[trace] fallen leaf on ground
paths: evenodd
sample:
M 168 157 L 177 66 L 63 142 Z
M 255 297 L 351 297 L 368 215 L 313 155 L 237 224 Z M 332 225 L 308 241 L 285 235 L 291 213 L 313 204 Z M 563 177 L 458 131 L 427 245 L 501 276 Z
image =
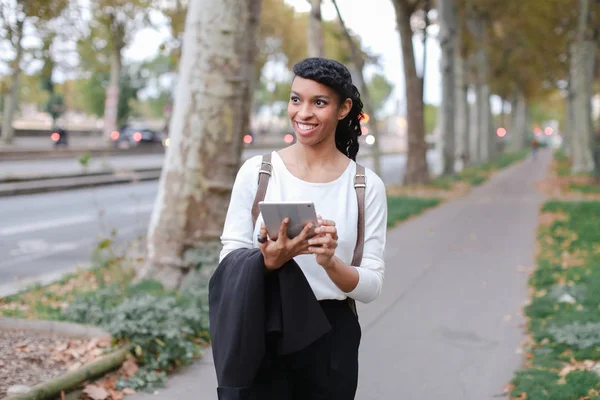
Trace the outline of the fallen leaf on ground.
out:
M 93 400 L 105 400 L 108 398 L 109 394 L 105 389 L 105 388 L 100 386 L 94 385 L 87 385 L 83 391 L 83 392 Z

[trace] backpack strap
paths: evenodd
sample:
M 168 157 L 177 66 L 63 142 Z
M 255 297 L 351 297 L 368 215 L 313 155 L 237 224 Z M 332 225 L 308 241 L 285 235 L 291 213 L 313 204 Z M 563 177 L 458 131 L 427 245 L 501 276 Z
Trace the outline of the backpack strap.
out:
M 357 233 L 357 239 L 351 266 L 360 266 L 362 261 L 365 235 L 365 202 L 366 180 L 365 169 L 361 164 L 356 164 L 356 174 L 354 178 L 354 185 L 357 198 L 358 210 Z
M 255 225 L 259 214 L 259 202 L 264 200 L 267 190 L 268 185 L 272 172 L 271 153 L 263 155 L 263 156 L 259 173 L 258 184 L 258 188 L 255 197 L 252 209 L 253 226 Z
M 358 210 L 357 233 L 357 240 L 351 265 L 354 266 L 359 267 L 362 261 L 365 235 L 365 203 L 366 179 L 365 168 L 361 165 L 357 163 L 356 166 L 356 174 L 354 178 L 354 185 L 356 193 Z M 348 297 L 347 299 L 350 307 L 354 314 L 358 316 L 355 300 Z

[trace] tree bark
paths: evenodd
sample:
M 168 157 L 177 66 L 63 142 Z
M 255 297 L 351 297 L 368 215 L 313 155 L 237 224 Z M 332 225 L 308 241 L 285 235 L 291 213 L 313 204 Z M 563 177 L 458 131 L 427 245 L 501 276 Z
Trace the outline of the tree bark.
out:
M 308 54 L 309 57 L 324 57 L 324 44 L 322 23 L 321 4 L 321 0 L 309 0 L 311 7 L 309 18 L 308 30 L 307 34 Z
M 514 98 L 512 105 L 513 122 L 511 123 L 509 148 L 512 151 L 516 151 L 521 149 L 525 146 L 527 135 L 527 106 L 526 99 L 521 89 L 517 89 L 515 92 Z
M 575 127 L 574 116 L 575 115 L 574 92 L 573 88 L 574 82 L 572 75 L 571 75 L 573 71 L 569 67 L 569 80 L 567 90 L 567 96 L 566 101 L 567 113 L 566 118 L 565 129 L 563 133 L 565 153 L 570 157 L 573 157 L 573 147 Z
M 479 40 L 476 59 L 477 65 L 477 94 L 478 118 L 478 128 L 475 134 L 479 137 L 478 156 L 478 162 L 484 162 L 489 161 L 491 144 L 491 134 L 490 132 L 491 120 L 490 97 L 491 93 L 488 81 L 489 75 L 489 58 L 487 54 L 486 23 L 480 17 L 476 22 L 477 31 Z
M 591 105 L 593 82 L 593 71 L 595 60 L 596 43 L 592 34 L 590 4 L 589 0 L 579 0 L 578 22 L 576 40 L 572 47 L 571 64 L 571 75 L 573 82 L 573 109 L 574 113 L 573 126 L 573 156 L 572 173 L 590 172 L 593 168 L 593 161 L 591 151 L 592 124 Z
M 357 72 L 358 86 L 360 89 L 362 102 L 370 117 L 370 125 L 373 129 L 373 133 L 376 139 L 372 147 L 373 164 L 375 173 L 381 177 L 381 155 L 379 139 L 377 133 L 379 124 L 373 104 L 368 87 L 364 78 L 364 69 L 365 61 L 360 51 L 357 47 L 348 30 L 343 19 L 336 0 L 333 0 L 333 4 L 336 10 L 337 15 L 345 36 L 349 44 L 354 65 L 356 66 Z
M 104 113 L 104 120 L 103 131 L 105 140 L 109 142 L 111 141 L 111 133 L 119 128 L 117 125 L 120 85 L 120 79 L 122 66 L 121 53 L 121 49 L 115 47 L 111 53 L 111 62 L 110 79 L 106 91 L 106 95 Z
M 13 140 L 14 132 L 12 124 L 14 117 L 14 113 L 17 107 L 19 88 L 19 84 L 21 73 L 21 62 L 23 54 L 23 46 L 22 44 L 24 28 L 24 19 L 22 20 L 17 19 L 15 33 L 16 38 L 15 49 L 15 57 L 11 64 L 11 68 L 12 70 L 10 78 L 8 94 L 4 99 L 2 132 L 2 138 L 5 144 L 11 144 Z
M 455 106 L 456 102 L 455 87 L 455 74 L 456 32 L 456 7 L 453 0 L 440 1 L 438 6 L 440 18 L 440 33 L 439 35 L 442 54 L 441 59 L 442 85 L 442 100 L 440 113 L 441 121 L 441 133 L 443 160 L 443 174 L 448 175 L 455 173 L 456 132 L 455 129 Z
M 455 125 L 456 155 L 459 161 L 460 169 L 464 168 L 465 164 L 467 164 L 470 157 L 469 144 L 469 112 L 468 95 L 467 72 L 467 63 L 462 52 L 462 45 L 460 28 L 460 24 L 457 24 L 456 43 L 454 50 L 455 82 Z
M 158 279 L 168 288 L 178 287 L 194 262 L 187 257 L 196 250 L 212 244 L 220 238 L 233 183 L 239 167 L 242 150 L 242 138 L 248 126 L 257 49 L 257 39 L 261 0 L 192 0 L 189 4 L 180 72 L 170 129 L 171 143 L 168 149 L 148 233 L 148 261 L 140 276 Z
M 417 74 L 415 63 L 413 44 L 412 40 L 413 34 L 410 24 L 410 20 L 413 10 L 406 0 L 393 0 L 395 9 L 397 24 L 399 31 L 405 78 L 405 94 L 407 105 L 407 122 L 408 150 L 406 167 L 403 179 L 403 184 L 423 184 L 429 182 L 429 174 L 426 156 L 427 148 L 425 137 L 423 94 L 421 86 L 421 80 Z

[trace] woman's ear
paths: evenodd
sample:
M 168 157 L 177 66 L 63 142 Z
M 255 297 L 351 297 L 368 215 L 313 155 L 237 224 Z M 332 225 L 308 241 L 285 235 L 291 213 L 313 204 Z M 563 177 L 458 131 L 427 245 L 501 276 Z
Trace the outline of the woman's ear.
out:
M 352 108 L 353 103 L 351 99 L 347 98 L 341 105 L 339 109 L 338 116 L 338 120 L 343 120 L 350 112 Z

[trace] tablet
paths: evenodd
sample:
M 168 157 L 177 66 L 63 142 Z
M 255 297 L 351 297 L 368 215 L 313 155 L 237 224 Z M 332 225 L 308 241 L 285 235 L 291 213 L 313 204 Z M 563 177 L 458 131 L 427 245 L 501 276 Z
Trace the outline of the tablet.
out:
M 259 206 L 270 240 L 277 240 L 278 235 L 282 221 L 286 217 L 290 218 L 287 234 L 289 238 L 293 238 L 300 234 L 305 225 L 312 221 L 313 227 L 308 237 L 315 236 L 314 229 L 317 225 L 317 216 L 313 202 L 274 202 L 260 201 Z

